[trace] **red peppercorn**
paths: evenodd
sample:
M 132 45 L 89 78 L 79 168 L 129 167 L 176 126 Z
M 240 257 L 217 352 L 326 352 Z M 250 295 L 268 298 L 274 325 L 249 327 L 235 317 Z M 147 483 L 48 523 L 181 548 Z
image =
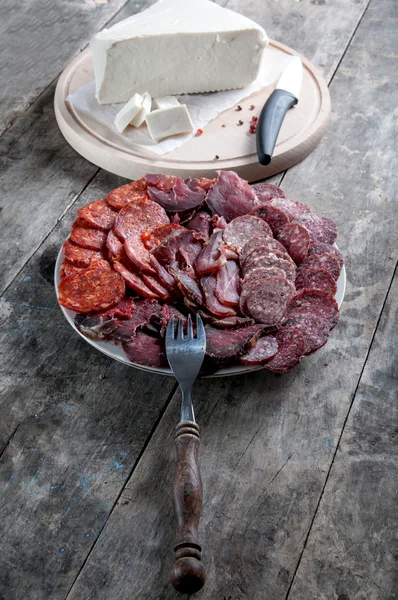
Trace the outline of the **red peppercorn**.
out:
M 227 126 L 224 124 L 222 124 L 222 128 L 225 128 Z
M 254 110 L 255 109 L 255 105 L 251 104 L 253 105 L 250 105 L 249 110 Z
M 237 106 L 236 110 L 239 111 L 241 111 L 242 110 L 242 106 L 241 105 L 237 105 Z
M 198 129 L 196 133 L 197 136 L 201 136 L 203 134 L 203 130 L 202 129 Z

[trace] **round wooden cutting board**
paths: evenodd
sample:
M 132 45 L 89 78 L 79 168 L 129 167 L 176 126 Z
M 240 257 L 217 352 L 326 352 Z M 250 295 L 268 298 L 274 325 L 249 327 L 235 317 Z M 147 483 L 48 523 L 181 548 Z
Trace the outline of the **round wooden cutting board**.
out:
M 111 129 L 98 122 L 66 101 L 67 96 L 94 79 L 91 50 L 87 49 L 74 59 L 59 78 L 55 94 L 55 112 L 58 124 L 65 138 L 78 153 L 96 165 L 115 174 L 134 180 L 150 172 L 175 175 L 184 178 L 189 176 L 214 178 L 218 169 L 232 170 L 250 182 L 266 178 L 285 170 L 305 158 L 318 144 L 327 126 L 331 110 L 330 95 L 325 81 L 312 64 L 293 50 L 278 42 L 271 41 L 265 52 L 273 53 L 277 52 L 299 56 L 303 63 L 303 80 L 298 105 L 288 111 L 282 126 L 271 163 L 267 166 L 260 165 L 257 158 L 255 136 L 248 131 L 251 117 L 260 113 L 263 105 L 274 89 L 277 81 L 239 102 L 243 110 L 237 113 L 236 106 L 226 110 L 206 125 L 203 135 L 194 137 L 178 148 L 161 156 L 137 146 L 121 142 Z M 242 126 L 236 125 L 240 118 L 245 122 Z M 249 105 L 255 105 L 255 109 L 250 112 Z

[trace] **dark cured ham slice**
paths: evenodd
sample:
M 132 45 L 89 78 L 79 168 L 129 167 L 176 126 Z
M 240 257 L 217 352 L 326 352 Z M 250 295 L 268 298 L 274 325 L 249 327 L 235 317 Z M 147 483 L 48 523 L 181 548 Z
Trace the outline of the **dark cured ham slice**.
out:
M 154 277 L 147 275 L 143 273 L 141 276 L 143 281 L 148 288 L 154 292 L 157 296 L 163 300 L 169 298 L 170 295 L 168 290 Z
M 208 239 L 210 235 L 210 226 L 211 216 L 205 211 L 200 210 L 196 213 L 194 217 L 185 224 L 186 228 L 188 229 L 197 231 L 203 235 Z
M 206 192 L 208 192 L 211 186 L 214 182 L 214 179 L 200 178 L 188 178 L 184 180 L 185 183 L 191 190 L 196 191 L 200 188 L 204 190 Z
M 156 368 L 165 367 L 168 365 L 163 341 L 157 338 L 147 335 L 142 332 L 137 332 L 137 334 L 132 342 L 122 344 L 122 347 L 129 361 L 133 363 Z
M 136 335 L 138 329 L 149 326 L 152 319 L 156 319 L 159 323 L 163 317 L 162 307 L 156 300 L 145 299 L 147 300 L 139 300 L 135 302 L 135 308 L 130 319 L 120 321 L 119 327 L 112 332 L 110 336 L 112 340 L 127 342 L 133 340 Z
M 84 268 L 89 267 L 91 262 L 95 258 L 103 258 L 102 254 L 98 251 L 86 249 L 76 245 L 68 238 L 64 243 L 62 250 L 64 255 L 73 265 L 77 267 Z
M 203 236 L 197 232 L 183 228 L 183 231 L 175 231 L 170 234 L 155 248 L 151 252 L 161 264 L 169 264 L 178 261 L 182 258 L 179 253 L 181 248 L 185 255 L 183 261 L 193 263 L 202 249 L 204 242 Z
M 305 343 L 302 335 L 299 330 L 293 327 L 279 329 L 274 335 L 278 343 L 278 351 L 274 357 L 265 364 L 266 368 L 274 372 L 281 373 L 287 372 L 296 366 L 300 361 L 305 351 Z
M 124 297 L 116 306 L 109 310 L 94 314 L 89 315 L 83 314 L 77 314 L 74 321 L 76 326 L 81 333 L 87 337 L 94 340 L 103 340 L 110 339 L 110 334 L 120 326 L 120 320 L 131 319 L 135 308 L 135 304 L 133 299 L 129 297 Z
M 237 307 L 239 303 L 240 293 L 240 272 L 239 267 L 235 261 L 230 260 L 217 272 L 217 285 L 215 289 L 215 295 L 222 305 L 228 306 Z
M 221 362 L 232 358 L 236 358 L 245 352 L 253 345 L 264 330 L 264 326 L 256 324 L 250 326 L 238 329 L 224 330 L 218 329 L 209 325 L 205 325 L 206 339 L 206 353 L 209 357 L 217 360 Z
M 254 324 L 254 320 L 250 318 L 244 317 L 235 316 L 233 317 L 228 317 L 221 319 L 212 319 L 212 325 L 219 328 L 224 329 L 235 329 L 248 326 Z
M 109 231 L 114 225 L 117 214 L 107 203 L 105 199 L 97 200 L 77 210 L 78 216 L 84 219 L 93 226 L 105 231 Z
M 334 298 L 329 294 L 325 292 L 316 290 L 301 290 L 293 297 L 288 307 L 286 315 L 286 319 L 305 314 L 310 314 L 315 319 L 321 318 L 326 320 L 331 330 L 336 325 L 339 319 L 339 311 L 338 306 Z
M 257 321 L 269 326 L 279 325 L 283 319 L 288 305 L 295 292 L 295 286 L 285 278 L 277 277 L 270 277 L 253 285 L 247 296 L 246 305 L 248 315 Z
M 70 238 L 75 244 L 84 248 L 101 251 L 105 246 L 107 235 L 107 233 L 101 230 L 94 228 L 86 221 L 80 217 L 73 223 L 71 230 Z
M 198 255 L 195 264 L 195 269 L 199 275 L 213 272 L 219 270 L 222 266 L 226 264 L 227 260 L 223 252 L 222 239 L 223 233 L 219 229 L 211 235 L 207 244 Z
M 240 357 L 240 362 L 245 365 L 250 366 L 258 366 L 263 364 L 267 362 L 276 355 L 278 348 L 278 342 L 274 336 L 268 335 L 269 336 L 264 336 L 257 340 L 254 346 L 250 349 L 248 353 Z
M 106 198 L 107 203 L 113 208 L 117 210 L 121 209 L 129 203 L 139 199 L 144 199 L 148 197 L 147 190 L 146 180 L 142 178 L 141 179 L 119 187 L 110 192 Z
M 170 223 L 158 226 L 153 229 L 148 230 L 141 233 L 141 237 L 144 244 L 147 249 L 151 250 L 157 246 L 171 234 L 184 231 L 185 228 L 177 224 Z
M 176 281 L 172 274 L 169 273 L 159 262 L 152 254 L 150 258 L 150 263 L 154 270 L 159 280 L 169 291 L 171 293 L 176 291 Z
M 217 280 L 215 275 L 210 274 L 202 277 L 200 281 L 202 289 L 204 293 L 206 304 L 207 309 L 213 314 L 219 317 L 235 316 L 236 314 L 235 310 L 231 307 L 227 307 L 220 303 L 215 295 L 215 291 L 217 284 Z
M 125 293 L 125 283 L 121 276 L 110 269 L 108 270 L 100 266 L 95 266 L 85 269 L 80 273 L 74 273 L 64 278 L 60 283 L 58 290 L 58 296 L 60 304 L 66 308 L 70 309 L 79 313 L 84 313 L 99 312 L 115 306 L 123 297 Z
M 311 242 L 310 235 L 308 231 L 302 226 L 296 223 L 288 223 L 280 229 L 277 238 L 286 248 L 289 254 L 296 264 L 299 265 L 306 259 Z
M 215 183 L 211 186 L 206 199 L 208 205 L 213 213 L 223 216 L 227 222 L 237 217 L 248 213 L 259 203 L 252 187 L 246 181 L 242 179 L 233 171 L 219 171 Z
M 177 284 L 183 295 L 186 298 L 195 304 L 201 306 L 205 304 L 203 294 L 196 280 L 192 277 L 186 273 L 182 271 L 178 271 L 176 276 L 177 280 Z
M 228 224 L 223 233 L 223 238 L 225 243 L 237 249 L 238 251 L 242 249 L 249 240 L 256 236 L 263 237 L 268 236 L 272 237 L 272 231 L 268 224 L 263 220 L 251 215 L 244 215 L 234 219 Z
M 197 185 L 194 190 L 190 187 L 181 179 L 177 177 L 172 177 L 160 175 L 146 175 L 145 177 L 148 187 L 148 193 L 150 198 L 161 206 L 166 210 L 170 212 L 178 212 L 188 210 L 196 207 L 203 203 L 207 192 Z
M 274 235 L 278 232 L 280 228 L 281 228 L 288 223 L 290 219 L 288 215 L 278 207 L 274 206 L 270 203 L 269 203 L 252 210 L 251 214 L 260 218 L 267 222 L 271 229 Z
M 147 298 L 158 299 L 159 295 L 149 288 L 144 282 L 139 275 L 136 274 L 119 262 L 115 262 L 113 266 L 115 271 L 120 274 L 123 278 L 128 287 L 132 289 L 140 295 Z
M 224 230 L 227 226 L 227 222 L 224 217 L 221 216 L 217 214 L 213 214 L 211 218 L 211 222 L 213 229 L 220 229 Z
M 261 201 L 268 201 L 274 198 L 285 198 L 285 193 L 279 187 L 269 183 L 263 182 L 259 182 L 252 185 L 253 189 L 254 189 L 257 196 Z

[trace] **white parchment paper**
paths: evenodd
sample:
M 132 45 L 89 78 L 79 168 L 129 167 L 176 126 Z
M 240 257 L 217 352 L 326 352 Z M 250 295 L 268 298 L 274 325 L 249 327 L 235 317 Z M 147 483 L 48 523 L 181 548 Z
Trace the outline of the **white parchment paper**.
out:
M 194 129 L 192 133 L 173 136 L 157 143 L 152 140 L 145 124 L 139 128 L 129 127 L 121 134 L 116 129 L 113 123 L 116 115 L 124 104 L 99 104 L 95 96 L 95 81 L 90 82 L 81 87 L 74 93 L 69 95 L 66 100 L 73 104 L 77 110 L 87 113 L 97 121 L 110 128 L 114 134 L 124 142 L 128 141 L 133 146 L 137 146 L 161 155 L 165 154 L 181 146 L 192 138 L 196 133 L 197 129 L 202 129 L 208 123 L 224 111 L 232 107 L 259 90 L 275 82 L 292 58 L 288 55 L 267 47 L 259 77 L 250 85 L 242 89 L 200 94 L 189 94 L 177 96 L 180 102 L 186 105 L 194 125 Z

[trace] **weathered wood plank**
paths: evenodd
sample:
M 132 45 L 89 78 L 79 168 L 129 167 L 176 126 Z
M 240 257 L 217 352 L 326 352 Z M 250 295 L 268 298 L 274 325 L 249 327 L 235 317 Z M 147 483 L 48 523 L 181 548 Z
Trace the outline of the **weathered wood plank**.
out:
M 76 576 L 83 561 L 99 534 L 154 425 L 175 386 L 174 379 L 151 375 L 123 365 L 106 357 L 91 347 L 69 327 L 57 305 L 53 284 L 53 270 L 56 256 L 73 218 L 73 213 L 69 213 L 9 289 L 0 302 L 0 361 L 1 365 L 0 436 L 0 451 L 5 448 L 0 464 L 0 501 L 2 541 L 0 560 L 0 596 L 12 600 L 25 597 L 34 600 L 57 600 L 65 597 Z M 79 200 L 79 206 L 96 197 L 98 189 L 94 184 Z
M 339 223 L 341 246 L 347 256 L 348 284 L 342 319 L 326 347 L 310 358 L 292 373 L 281 377 L 265 373 L 223 381 L 201 381 L 196 388 L 195 399 L 203 444 L 202 459 L 205 499 L 201 530 L 208 579 L 205 589 L 196 595 L 200 599 L 228 598 L 258 600 L 279 600 L 286 595 L 315 512 L 345 419 L 351 403 L 397 260 L 398 234 L 395 225 L 396 178 L 392 176 L 396 135 L 392 124 L 391 103 L 379 101 L 383 92 L 389 99 L 393 96 L 396 37 L 392 17 L 393 6 L 386 0 L 374 0 L 354 38 L 332 85 L 334 108 L 332 127 L 318 149 L 302 164 L 288 172 L 284 182 L 289 197 L 301 199 L 335 219 Z M 170 405 L 67 600 L 138 597 L 144 599 L 177 597 L 168 585 L 168 570 L 172 561 L 173 529 L 170 491 L 174 458 L 172 446 L 173 425 L 177 417 L 179 400 L 178 395 Z M 162 474 L 153 481 L 154 472 Z
M 398 545 L 396 533 L 398 526 L 398 447 L 397 443 L 398 429 L 398 367 L 396 358 L 398 354 L 398 277 L 395 276 L 353 405 L 312 530 L 289 596 L 289 600 L 301 600 L 305 597 L 327 600 L 343 595 L 351 600 L 355 598 L 392 600 L 398 597 Z

